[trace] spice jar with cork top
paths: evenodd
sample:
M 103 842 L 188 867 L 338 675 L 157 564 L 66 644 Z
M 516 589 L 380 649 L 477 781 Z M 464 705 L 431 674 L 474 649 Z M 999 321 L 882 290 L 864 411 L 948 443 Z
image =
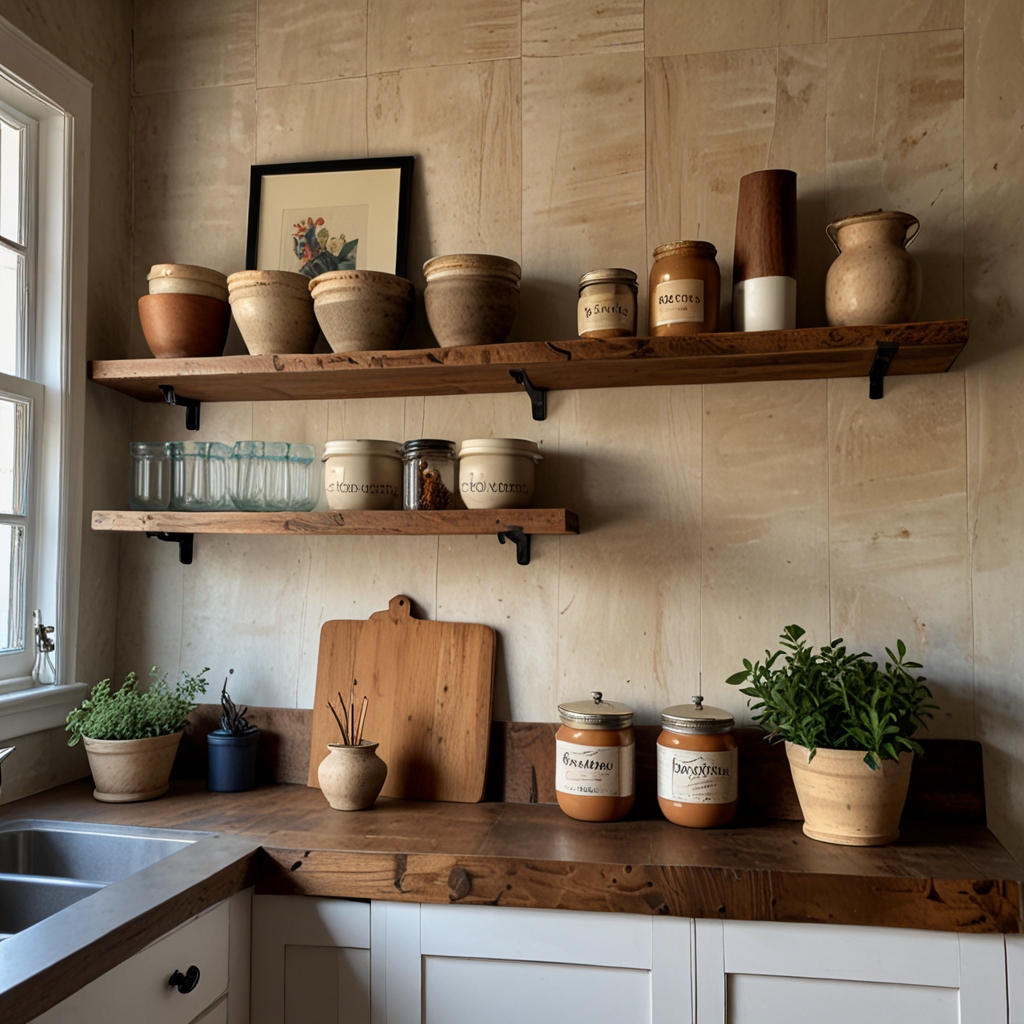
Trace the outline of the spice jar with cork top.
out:
M 598 822 L 616 821 L 628 814 L 635 801 L 635 745 L 632 709 L 623 704 L 604 700 L 601 691 L 592 691 L 591 700 L 560 704 L 558 708 L 561 724 L 556 736 L 556 797 L 563 812 L 578 820 Z
M 678 241 L 659 245 L 654 251 L 650 279 L 649 308 L 649 329 L 651 336 L 680 336 L 718 331 L 721 279 L 714 245 L 704 241 Z
M 703 698 L 699 695 L 693 698 L 693 703 L 669 707 L 662 711 L 662 730 L 657 740 L 658 803 L 665 817 L 674 824 L 700 828 L 721 826 L 729 823 L 735 814 L 738 797 L 738 748 L 732 732 L 734 717 L 725 710 L 703 705 Z

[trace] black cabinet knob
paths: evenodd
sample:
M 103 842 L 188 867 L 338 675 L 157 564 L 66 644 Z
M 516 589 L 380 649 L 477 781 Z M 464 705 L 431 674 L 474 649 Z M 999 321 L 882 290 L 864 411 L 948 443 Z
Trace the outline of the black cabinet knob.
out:
M 197 966 L 193 965 L 188 968 L 186 973 L 184 974 L 177 970 L 174 971 L 169 980 L 168 984 L 177 988 L 178 992 L 184 994 L 189 993 L 195 989 L 200 979 L 200 971 Z

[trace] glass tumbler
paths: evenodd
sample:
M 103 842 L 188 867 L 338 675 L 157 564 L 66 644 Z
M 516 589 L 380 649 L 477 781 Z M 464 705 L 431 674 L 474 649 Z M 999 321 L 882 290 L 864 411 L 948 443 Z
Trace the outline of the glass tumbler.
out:
M 170 445 L 164 442 L 130 442 L 130 452 L 132 460 L 130 482 L 129 509 L 141 511 L 162 511 L 170 508 L 172 495 L 172 469 Z
M 312 511 L 318 502 L 321 476 L 314 464 L 316 449 L 314 445 L 300 444 L 290 444 L 288 457 L 289 511 Z
M 232 450 L 225 444 L 214 442 L 175 442 L 170 445 L 173 465 L 173 483 L 172 508 L 182 511 L 216 511 L 231 508 L 229 481 L 230 470 L 229 457 Z

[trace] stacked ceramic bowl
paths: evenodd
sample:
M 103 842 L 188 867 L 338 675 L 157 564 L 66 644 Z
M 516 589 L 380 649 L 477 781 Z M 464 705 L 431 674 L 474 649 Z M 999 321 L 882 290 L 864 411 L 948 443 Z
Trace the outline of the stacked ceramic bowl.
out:
M 505 342 L 514 325 L 519 309 L 521 269 L 517 262 L 503 257 L 481 254 L 436 256 L 425 263 L 423 269 L 426 280 L 425 303 L 428 320 L 439 345 L 445 347 L 493 344 Z
M 249 352 L 253 355 L 311 353 L 320 333 L 309 288 L 309 279 L 302 274 L 285 271 L 247 270 L 230 275 L 226 281 L 231 310 Z
M 402 339 L 413 313 L 414 287 L 410 281 L 388 273 L 364 270 L 341 270 L 322 274 L 309 282 L 316 318 L 333 352 L 385 350 L 396 348 Z
M 157 264 L 152 267 L 148 276 L 149 293 L 139 299 L 139 314 L 144 336 L 153 354 L 159 358 L 219 356 L 223 352 L 230 320 L 227 279 L 224 275 L 212 269 L 183 264 Z

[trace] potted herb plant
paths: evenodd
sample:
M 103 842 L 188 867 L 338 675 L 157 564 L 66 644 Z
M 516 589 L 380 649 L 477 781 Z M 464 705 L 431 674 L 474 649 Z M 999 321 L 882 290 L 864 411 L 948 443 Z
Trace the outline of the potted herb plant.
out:
M 376 753 L 378 742 L 363 739 L 362 735 L 368 707 L 368 697 L 363 697 L 359 713 L 356 712 L 355 695 L 357 683 L 353 680 L 348 706 L 338 692 L 339 713 L 328 700 L 328 705 L 339 727 L 342 743 L 328 743 L 328 754 L 318 766 L 318 779 L 321 790 L 332 808 L 340 810 L 362 810 L 372 806 L 385 783 L 388 767 Z
M 806 630 L 790 624 L 780 636 L 782 651 L 766 652 L 764 663 L 744 660 L 744 670 L 728 678 L 727 683 L 742 686 L 756 720 L 768 733 L 769 741 L 783 740 L 804 819 L 803 833 L 816 840 L 846 845 L 882 845 L 898 839 L 898 826 L 906 798 L 914 753 L 923 753 L 914 735 L 935 708 L 923 676 L 913 674 L 922 665 L 905 660 L 906 646 L 898 639 L 896 654 L 886 648 L 889 659 L 882 668 L 865 653 L 849 654 L 839 638 L 816 652 L 802 640 Z
M 247 707 L 239 708 L 227 692 L 228 676 L 222 687 L 221 700 L 222 712 L 220 728 L 207 735 L 208 763 L 208 789 L 215 792 L 239 792 L 253 789 L 256 784 L 256 757 L 259 729 L 246 720 Z
M 95 785 L 94 798 L 106 802 L 130 802 L 148 800 L 161 796 L 168 790 L 170 773 L 188 715 L 196 706 L 196 697 L 207 689 L 205 675 L 184 675 L 172 690 L 165 675 L 158 676 L 155 666 L 150 673 L 153 681 L 145 692 L 140 691 L 137 673 L 129 673 L 120 689 L 111 693 L 109 678 L 98 682 L 82 705 L 68 713 L 66 729 L 71 735 L 69 746 L 84 742 Z

